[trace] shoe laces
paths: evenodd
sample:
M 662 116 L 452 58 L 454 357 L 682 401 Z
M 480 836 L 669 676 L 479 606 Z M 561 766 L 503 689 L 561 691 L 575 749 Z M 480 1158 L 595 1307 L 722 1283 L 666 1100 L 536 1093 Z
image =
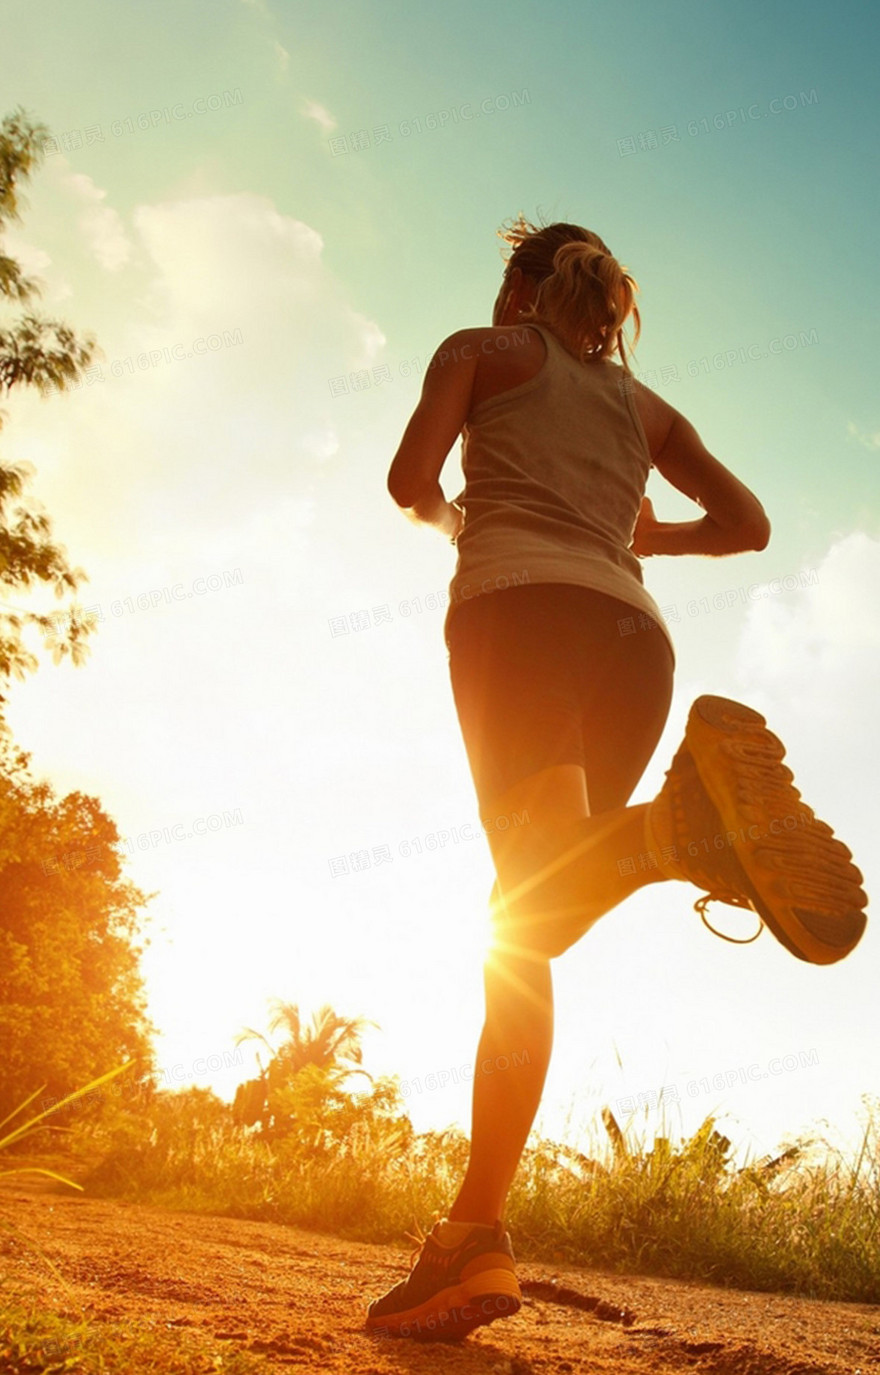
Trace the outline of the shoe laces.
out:
M 688 878 L 706 890 L 694 903 L 694 908 L 707 928 L 717 937 L 735 944 L 748 944 L 757 939 L 765 925 L 759 916 L 758 930 L 749 938 L 737 938 L 717 930 L 708 919 L 706 910 L 710 902 L 722 903 L 754 912 L 755 908 L 736 886 L 733 874 L 725 875 L 731 881 L 719 883 L 717 867 L 714 872 L 704 863 L 698 849 L 697 856 L 689 855 Z M 697 773 L 693 758 L 687 746 L 683 744 L 665 775 L 665 786 L 670 792 L 672 815 L 686 811 L 689 792 L 696 787 L 705 798 L 705 791 Z M 718 863 L 722 863 L 720 855 L 715 855 Z
M 410 1271 L 414 1269 L 430 1234 L 424 1234 L 418 1222 L 416 1225 L 416 1233 L 405 1232 L 404 1235 L 415 1243 L 415 1248 L 411 1254 L 410 1263 Z M 441 1219 L 442 1215 L 439 1210 L 434 1210 L 432 1228 Z
M 711 924 L 706 914 L 706 908 L 710 902 L 722 902 L 748 910 L 755 911 L 750 902 L 741 899 L 735 895 L 716 893 L 708 893 L 701 896 L 694 904 L 694 909 L 700 916 L 704 924 L 715 936 L 734 944 L 746 944 L 754 942 L 761 934 L 766 923 L 758 916 L 758 929 L 752 936 L 745 938 L 734 937 L 718 930 Z
M 708 902 L 719 902 L 752 910 L 751 904 L 737 888 L 733 873 L 724 875 L 725 881 L 719 881 L 718 864 L 722 863 L 721 855 L 715 852 L 716 866 L 707 865 L 697 846 L 697 854 L 693 855 L 688 850 L 687 875 L 690 881 L 705 889 L 703 895 L 693 906 L 710 930 L 714 930 L 705 917 L 705 907 Z M 705 799 L 705 792 L 689 750 L 684 745 L 677 753 L 665 775 L 664 789 L 670 797 L 670 808 L 673 818 L 678 814 L 684 814 L 688 809 L 689 796 L 695 787 Z

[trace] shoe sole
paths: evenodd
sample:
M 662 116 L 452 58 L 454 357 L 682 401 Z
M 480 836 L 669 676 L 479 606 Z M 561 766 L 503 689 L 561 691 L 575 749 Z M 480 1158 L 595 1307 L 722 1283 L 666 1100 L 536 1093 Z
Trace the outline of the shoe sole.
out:
M 479 1326 L 486 1325 L 500 1318 L 513 1316 L 521 1306 L 521 1292 L 514 1273 L 503 1269 L 484 1272 L 438 1293 L 427 1302 L 402 1313 L 374 1316 L 367 1314 L 366 1327 L 376 1335 L 409 1338 L 422 1341 L 460 1341 Z
M 868 904 L 861 873 L 852 862 L 851 852 L 802 800 L 789 769 L 781 763 L 786 750 L 759 712 L 732 700 L 714 696 L 697 697 L 689 714 L 685 738 L 704 789 L 718 813 L 743 875 L 742 892 L 782 945 L 800 959 L 820 965 L 835 963 L 850 953 L 862 936 L 868 922 L 862 908 Z M 755 790 L 754 773 L 756 766 L 770 785 L 775 806 L 787 809 L 767 824 L 766 813 L 749 804 L 749 789 Z

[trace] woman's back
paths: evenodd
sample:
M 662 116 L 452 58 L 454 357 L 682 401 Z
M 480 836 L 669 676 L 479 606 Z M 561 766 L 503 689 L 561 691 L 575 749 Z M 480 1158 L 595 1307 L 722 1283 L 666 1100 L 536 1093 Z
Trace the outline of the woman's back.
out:
M 541 325 L 474 330 L 464 346 L 474 348 L 478 359 L 471 408 L 463 433 L 462 463 L 467 486 L 458 499 L 466 513 L 458 542 L 459 558 L 450 588 L 450 617 L 461 602 L 519 583 L 565 583 L 589 587 L 628 603 L 653 621 L 662 622 L 659 609 L 643 586 L 640 563 L 629 547 L 651 464 L 649 446 L 634 398 L 631 376 L 609 360 L 580 363 L 553 332 Z
M 540 371 L 547 354 L 542 332 L 531 326 L 519 325 L 487 328 L 476 331 L 482 337 L 474 342 L 479 351 L 473 391 L 472 411 L 487 400 L 529 380 Z M 671 406 L 609 359 L 583 364 L 587 367 L 602 366 L 617 366 L 621 384 L 632 387 L 639 416 L 646 438 L 652 462 L 662 448 L 676 413 Z

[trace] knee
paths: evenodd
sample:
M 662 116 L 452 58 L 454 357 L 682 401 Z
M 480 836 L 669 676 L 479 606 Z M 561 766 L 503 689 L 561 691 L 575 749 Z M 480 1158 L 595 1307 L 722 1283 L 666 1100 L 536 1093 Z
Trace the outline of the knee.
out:
M 570 867 L 584 845 L 583 821 L 574 819 L 558 824 L 546 834 L 536 836 L 534 844 L 504 857 L 490 900 L 492 950 L 495 955 L 545 962 L 563 955 L 589 929 L 601 913 L 598 909 L 593 911 L 574 870 Z
M 581 903 L 574 905 L 539 899 L 506 902 L 500 889 L 496 887 L 491 916 L 490 957 L 497 961 L 543 964 L 562 955 L 575 944 L 595 920 Z
M 563 955 L 579 940 L 593 922 L 588 922 L 576 927 L 555 924 L 533 929 L 519 929 L 509 926 L 500 931 L 494 931 L 489 953 L 501 958 L 512 956 L 519 960 L 544 964 Z

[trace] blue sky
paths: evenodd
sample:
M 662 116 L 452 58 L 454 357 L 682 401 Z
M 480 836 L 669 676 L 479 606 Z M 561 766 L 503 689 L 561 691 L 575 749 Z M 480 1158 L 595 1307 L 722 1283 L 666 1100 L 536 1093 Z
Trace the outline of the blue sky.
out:
M 639 281 L 643 329 L 636 370 L 695 423 L 708 447 L 758 493 L 774 525 L 768 550 L 729 559 L 653 559 L 645 581 L 669 616 L 679 655 L 676 693 L 667 731 L 633 801 L 656 791 L 696 693 L 710 690 L 753 702 L 782 736 L 806 799 L 838 829 L 874 886 L 880 540 L 873 292 L 877 18 L 858 5 L 779 4 L 465 5 L 218 3 L 48 3 L 9 12 L 0 64 L 5 113 L 20 104 L 55 136 L 6 244 L 46 281 L 44 308 L 99 338 L 103 371 L 67 397 L 14 398 L 1 455 L 35 464 L 32 488 L 90 581 L 81 600 L 103 611 L 86 668 L 44 666 L 11 694 L 10 723 L 55 787 L 96 793 L 129 839 L 132 877 L 158 896 L 146 970 L 168 1076 L 231 1091 L 244 1068 L 206 1076 L 205 1057 L 225 1055 L 242 1025 L 263 1025 L 270 996 L 372 1017 L 369 1066 L 413 1080 L 472 1060 L 482 1012 L 478 945 L 492 873 L 484 840 L 429 847 L 428 838 L 477 818 L 450 692 L 441 622 L 455 553 L 431 531 L 413 528 L 391 504 L 384 480 L 432 350 L 452 330 L 488 322 L 503 264 L 496 229 L 510 216 L 577 221 L 599 232 Z M 545 1099 L 547 1130 L 674 1084 L 684 1130 L 712 1109 L 729 1112 L 741 1147 L 771 1150 L 782 1134 L 823 1118 L 842 1126 L 876 1083 L 875 929 L 843 965 L 819 971 L 796 962 L 768 936 L 740 951 L 711 938 L 693 914 L 689 888 L 653 885 L 604 920 L 557 967 L 557 1044 Z M 469 1088 L 449 1078 L 444 1088 L 409 1096 L 418 1126 L 468 1120 Z M 692 507 L 655 477 L 649 489 L 661 519 L 691 518 Z M 461 489 L 457 445 L 442 476 L 448 496 Z

